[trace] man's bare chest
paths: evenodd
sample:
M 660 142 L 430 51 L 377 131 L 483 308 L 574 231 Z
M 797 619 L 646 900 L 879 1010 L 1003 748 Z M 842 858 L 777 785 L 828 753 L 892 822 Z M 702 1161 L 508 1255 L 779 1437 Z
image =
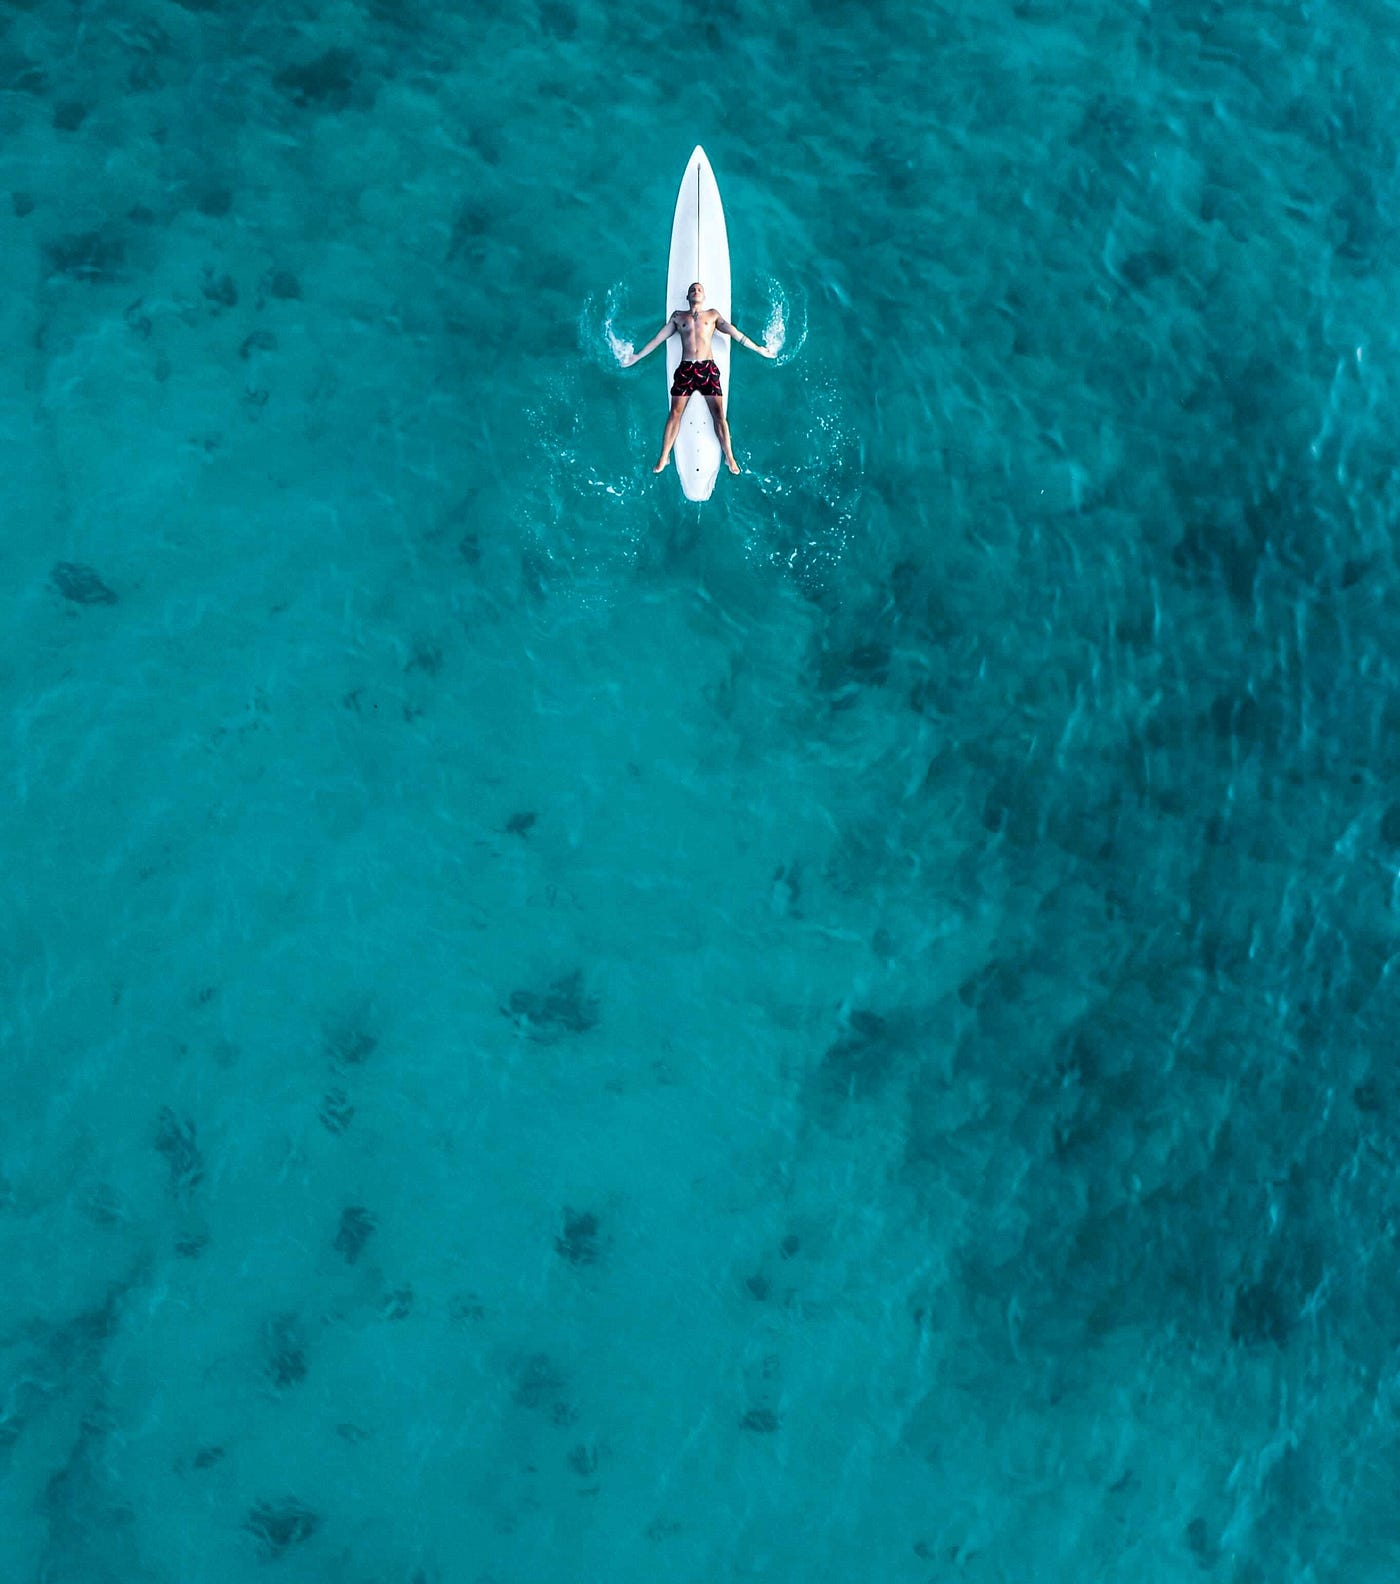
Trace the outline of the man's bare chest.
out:
M 688 340 L 709 340 L 712 335 L 718 316 L 717 312 L 709 311 L 697 314 L 689 311 L 679 311 L 676 316 L 677 325 L 681 333 Z

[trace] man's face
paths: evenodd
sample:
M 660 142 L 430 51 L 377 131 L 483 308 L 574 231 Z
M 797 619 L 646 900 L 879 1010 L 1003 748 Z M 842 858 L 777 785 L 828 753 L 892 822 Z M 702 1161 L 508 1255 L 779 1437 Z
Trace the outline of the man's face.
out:
M 704 287 L 701 283 L 697 282 L 691 285 L 687 294 L 688 301 L 693 309 L 697 308 L 703 303 L 705 295 Z

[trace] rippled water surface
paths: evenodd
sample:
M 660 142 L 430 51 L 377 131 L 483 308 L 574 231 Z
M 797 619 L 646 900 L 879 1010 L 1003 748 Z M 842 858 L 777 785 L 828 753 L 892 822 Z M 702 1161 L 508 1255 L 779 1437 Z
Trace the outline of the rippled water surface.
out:
M 19 1584 L 218 1584 L 262 1577 L 355 1584 L 907 1584 L 1089 1581 L 1376 1584 L 1396 1578 L 1400 813 L 1395 449 L 1400 318 L 1400 37 L 1393 5 L 720 4 L 668 14 L 616 5 L 24 0 L 0 11 L 0 247 L 4 789 L 0 802 L 0 1575 Z M 728 410 L 743 471 L 698 508 L 652 471 L 666 410 L 663 354 L 623 367 L 663 322 L 671 205 L 695 143 L 711 158 L 728 213 L 736 324 L 777 359 L 735 348 Z

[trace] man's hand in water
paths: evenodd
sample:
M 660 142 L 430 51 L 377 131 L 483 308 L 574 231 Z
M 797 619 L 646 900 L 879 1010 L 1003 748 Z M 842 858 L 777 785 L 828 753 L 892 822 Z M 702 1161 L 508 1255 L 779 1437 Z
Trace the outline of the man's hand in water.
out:
M 632 366 L 637 360 L 637 354 L 633 351 L 629 349 L 621 354 L 621 366 L 624 368 Z
M 759 351 L 762 355 L 770 359 L 776 358 L 777 352 L 765 346 L 758 346 L 754 349 Z

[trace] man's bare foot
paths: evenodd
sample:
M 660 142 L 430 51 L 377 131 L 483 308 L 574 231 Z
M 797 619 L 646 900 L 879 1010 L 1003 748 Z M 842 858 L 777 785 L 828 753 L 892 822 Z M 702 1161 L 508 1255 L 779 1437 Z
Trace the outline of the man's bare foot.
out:
M 665 469 L 669 462 L 669 456 L 663 456 L 658 462 L 653 469 L 653 473 L 660 473 Z
M 728 468 L 731 473 L 736 475 L 740 473 L 740 468 L 734 458 L 730 457 L 726 459 Z

